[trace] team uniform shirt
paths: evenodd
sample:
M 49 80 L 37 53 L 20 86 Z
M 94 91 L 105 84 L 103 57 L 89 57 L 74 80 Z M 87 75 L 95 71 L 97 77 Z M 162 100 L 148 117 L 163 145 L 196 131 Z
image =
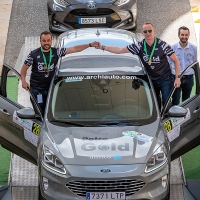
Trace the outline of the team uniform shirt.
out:
M 30 52 L 26 59 L 24 63 L 27 66 L 32 66 L 31 71 L 30 83 L 30 87 L 33 88 L 48 90 L 50 82 L 51 82 L 55 69 L 55 67 L 58 61 L 59 57 L 65 56 L 66 54 L 67 49 L 65 48 L 56 48 L 52 47 L 52 58 L 49 69 L 47 70 L 45 70 L 45 64 L 43 58 L 42 51 L 41 53 L 41 48 L 38 48 Z M 46 58 L 47 64 L 49 64 L 50 54 L 50 52 L 43 52 Z
M 144 38 L 141 42 L 137 42 L 127 46 L 128 50 L 133 54 L 135 54 L 139 56 L 148 73 L 153 81 L 155 81 L 162 78 L 162 77 L 167 75 L 171 75 L 171 69 L 168 61 L 167 56 L 171 56 L 174 52 L 170 45 L 158 38 L 157 37 L 157 42 L 152 58 L 152 62 L 150 66 L 148 63 L 149 57 L 152 51 L 154 45 L 150 46 L 146 43 L 147 51 L 149 56 L 147 56 L 144 50 Z
M 182 48 L 180 44 L 181 43 L 175 43 L 177 44 L 172 45 L 172 48 L 177 56 L 180 62 L 180 73 L 182 73 L 188 66 L 197 61 L 197 47 L 194 45 L 190 43 L 189 42 L 185 48 Z M 170 59 L 169 61 L 172 71 L 172 73 L 175 74 L 175 68 L 174 64 Z M 193 69 L 189 69 L 184 75 L 189 75 L 194 74 L 194 73 Z

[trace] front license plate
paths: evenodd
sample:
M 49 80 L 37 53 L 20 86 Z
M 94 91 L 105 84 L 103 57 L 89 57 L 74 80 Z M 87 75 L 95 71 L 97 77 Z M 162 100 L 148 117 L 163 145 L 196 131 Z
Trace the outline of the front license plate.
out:
M 125 192 L 110 192 L 106 193 L 98 192 L 100 193 L 96 192 L 97 193 L 92 192 L 88 192 L 86 195 L 86 200 L 124 200 L 126 199 Z
M 78 24 L 105 24 L 106 22 L 106 18 L 78 18 Z

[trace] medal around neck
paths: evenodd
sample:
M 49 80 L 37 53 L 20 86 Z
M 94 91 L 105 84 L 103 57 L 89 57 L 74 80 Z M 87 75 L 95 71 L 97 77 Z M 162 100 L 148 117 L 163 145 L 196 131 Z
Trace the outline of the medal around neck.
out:
M 45 55 L 44 54 L 42 50 L 42 46 L 40 49 L 42 54 L 44 63 L 43 70 L 46 72 L 46 76 L 50 75 L 49 74 L 50 67 L 52 59 L 52 49 L 50 49 L 49 54 L 49 62 L 47 65 L 47 60 Z
M 152 51 L 151 52 L 150 57 L 148 54 L 146 45 L 146 41 L 144 39 L 144 51 L 146 55 L 148 58 L 148 65 L 151 65 L 152 63 L 152 59 L 156 45 L 157 41 L 157 38 L 155 38 Z
M 148 64 L 149 65 L 151 65 L 152 62 L 151 59 L 149 59 Z

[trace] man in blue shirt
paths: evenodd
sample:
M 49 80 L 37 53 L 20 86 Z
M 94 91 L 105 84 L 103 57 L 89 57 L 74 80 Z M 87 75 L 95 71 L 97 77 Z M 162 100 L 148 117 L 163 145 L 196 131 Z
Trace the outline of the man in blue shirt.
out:
M 183 26 L 178 29 L 178 36 L 180 40 L 179 42 L 172 45 L 172 48 L 177 56 L 180 62 L 180 72 L 182 73 L 188 66 L 197 61 L 197 47 L 194 45 L 188 42 L 190 32 L 188 28 L 184 26 Z M 178 105 L 180 102 L 181 90 L 182 92 L 182 101 L 183 101 L 189 98 L 194 84 L 194 80 L 193 79 L 194 73 L 193 69 L 189 69 L 182 78 L 181 81 L 181 86 L 175 90 L 172 100 L 172 104 L 174 105 Z M 172 71 L 173 74 L 175 74 L 175 69 L 174 64 L 169 58 L 169 61 Z

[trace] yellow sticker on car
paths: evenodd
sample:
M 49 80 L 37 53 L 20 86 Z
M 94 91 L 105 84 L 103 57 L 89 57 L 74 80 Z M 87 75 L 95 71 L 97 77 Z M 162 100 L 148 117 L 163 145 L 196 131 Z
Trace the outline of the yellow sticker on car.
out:
M 169 120 L 164 123 L 164 127 L 166 131 L 167 132 L 171 131 L 173 128 L 171 120 Z
M 39 125 L 33 122 L 32 128 L 32 132 L 36 135 L 39 136 L 41 128 Z

